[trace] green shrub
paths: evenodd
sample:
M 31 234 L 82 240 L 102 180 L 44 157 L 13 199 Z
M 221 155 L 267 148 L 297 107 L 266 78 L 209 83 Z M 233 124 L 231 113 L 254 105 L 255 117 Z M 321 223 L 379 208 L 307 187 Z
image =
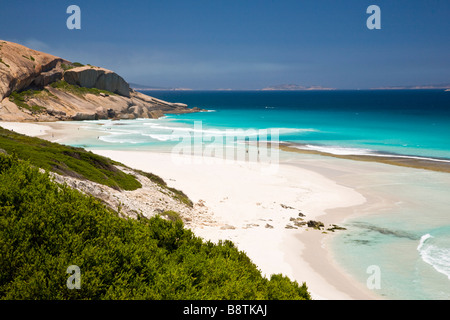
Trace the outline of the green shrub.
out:
M 34 62 L 35 60 L 35 58 L 34 57 L 30 55 L 29 57 L 24 55 L 22 55 L 22 57 Z
M 78 62 L 74 62 L 72 63 L 66 64 L 62 63 L 61 66 L 61 68 L 65 71 L 78 67 L 82 67 L 85 65 Z
M 54 82 L 50 85 L 54 88 L 75 94 L 82 97 L 86 94 L 90 94 L 99 95 L 103 93 L 107 95 L 115 95 L 115 94 L 109 91 L 95 88 L 91 88 L 81 87 L 77 85 L 72 85 L 63 80 L 59 80 L 61 81 Z
M 33 114 L 40 113 L 46 110 L 44 107 L 36 105 L 30 105 L 28 104 L 28 100 L 38 95 L 43 91 L 40 90 L 25 90 L 27 91 L 22 91 L 20 92 L 14 91 L 10 94 L 9 99 L 10 101 L 14 103 L 21 109 L 26 109 L 32 112 Z
M 62 145 L 34 137 L 30 137 L 7 130 L 0 127 L 0 147 L 10 154 L 16 153 L 20 159 L 28 160 L 32 164 L 43 169 L 61 174 L 89 180 L 117 189 L 134 190 L 143 186 L 140 183 L 133 175 L 127 174 L 115 167 L 117 163 L 109 159 L 87 151 L 81 148 L 76 148 Z
M 180 214 L 177 212 L 170 210 L 166 211 L 164 211 L 161 215 L 165 217 L 171 221 L 175 222 L 181 220 Z
M 75 68 L 74 66 L 70 64 L 66 64 L 62 63 L 61 66 L 61 68 L 65 71 Z
M 4 65 L 9 68 L 11 67 L 0 58 L 0 63 L 4 64 Z

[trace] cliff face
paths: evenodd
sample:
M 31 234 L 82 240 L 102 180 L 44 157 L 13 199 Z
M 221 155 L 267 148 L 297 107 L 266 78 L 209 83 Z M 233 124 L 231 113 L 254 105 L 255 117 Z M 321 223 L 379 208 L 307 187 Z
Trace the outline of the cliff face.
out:
M 67 120 L 88 120 L 113 118 L 118 119 L 151 118 L 157 118 L 169 113 L 186 113 L 202 111 L 197 108 L 189 109 L 186 105 L 163 101 L 132 90 L 124 79 L 113 71 L 93 66 L 86 66 L 68 61 L 58 57 L 30 49 L 15 43 L 0 40 L 0 120 L 9 121 L 44 121 Z
M 2 100 L 14 91 L 19 91 L 31 85 L 36 78 L 40 75 L 53 69 L 57 69 L 63 62 L 68 63 L 68 61 L 55 56 L 33 50 L 18 44 L 13 43 L 0 40 L 0 99 Z
M 81 87 L 96 88 L 109 91 L 126 97 L 130 97 L 130 88 L 128 83 L 121 77 L 112 71 L 101 68 L 92 67 L 88 66 L 84 66 L 69 70 L 64 73 L 64 80 L 68 83 L 73 85 L 77 85 Z

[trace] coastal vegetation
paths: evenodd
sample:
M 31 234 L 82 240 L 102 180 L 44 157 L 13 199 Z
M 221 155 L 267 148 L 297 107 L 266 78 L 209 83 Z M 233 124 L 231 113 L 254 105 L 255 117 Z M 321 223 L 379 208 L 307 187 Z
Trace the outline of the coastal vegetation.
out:
M 10 68 L 10 66 L 0 58 L 0 63 L 4 64 L 6 67 Z
M 50 142 L 45 140 L 16 133 L 6 129 L 0 128 L 0 147 L 9 154 L 16 154 L 20 159 L 27 160 L 33 165 L 39 168 L 60 174 L 88 180 L 111 187 L 115 189 L 134 190 L 141 187 L 140 183 L 133 175 L 124 173 L 115 166 L 119 163 L 80 148 L 71 147 Z
M 66 186 L 57 184 L 51 180 L 48 173 L 43 173 L 31 161 L 19 160 L 18 152 L 14 155 L 0 154 L 0 271 L 0 298 L 5 299 L 221 299 L 310 299 L 305 282 L 301 285 L 279 274 L 266 279 L 243 251 L 239 251 L 230 241 L 223 241 L 216 244 L 204 241 L 185 228 L 180 220 L 168 221 L 157 216 L 150 219 L 140 216 L 136 219 L 118 217 L 118 213 L 107 207 L 98 200 Z M 80 271 L 80 289 L 71 289 L 67 286 L 69 275 L 66 270 L 71 266 L 77 266 Z M 21 145 L 20 138 L 10 137 L 2 130 L 0 147 L 10 149 L 13 142 L 4 145 L 6 140 L 15 138 Z M 80 151 L 79 156 L 88 156 Z
M 50 142 L 36 137 L 31 137 L 7 130 L 0 127 L 0 148 L 10 154 L 16 154 L 20 159 L 24 159 L 30 162 L 34 166 L 63 175 L 88 180 L 119 190 L 124 190 L 131 191 L 143 187 L 133 174 L 128 174 L 119 169 L 117 166 L 125 167 L 124 165 L 105 157 L 93 153 L 81 148 L 72 147 Z M 167 184 L 162 178 L 154 174 L 138 170 L 133 170 L 138 174 L 142 175 L 159 186 L 161 190 L 171 197 L 192 208 L 193 204 L 186 194 L 176 188 L 170 187 Z
M 24 56 L 24 58 L 34 62 L 35 60 L 35 58 L 34 57 L 30 55 L 31 56 L 22 55 L 23 58 Z
M 65 71 L 78 67 L 81 67 L 85 65 L 78 62 L 72 62 L 74 63 L 67 64 L 63 63 L 61 64 L 61 68 Z
M 10 94 L 9 99 L 10 101 L 14 103 L 21 109 L 26 109 L 32 112 L 33 114 L 42 112 L 46 110 L 47 109 L 43 107 L 35 104 L 33 105 L 29 105 L 28 103 L 29 99 L 41 94 L 45 91 L 41 90 L 34 90 L 30 89 L 30 90 L 21 91 L 21 92 L 14 91 Z
M 166 217 L 168 220 L 176 222 L 177 221 L 181 220 L 180 214 L 174 211 L 170 210 L 169 211 L 165 211 L 160 215 Z
M 115 94 L 109 91 L 95 88 L 88 88 L 70 84 L 63 80 L 62 80 L 51 83 L 50 86 L 57 89 L 75 94 L 82 97 L 86 94 L 90 94 L 99 95 L 103 94 L 106 95 L 115 95 Z

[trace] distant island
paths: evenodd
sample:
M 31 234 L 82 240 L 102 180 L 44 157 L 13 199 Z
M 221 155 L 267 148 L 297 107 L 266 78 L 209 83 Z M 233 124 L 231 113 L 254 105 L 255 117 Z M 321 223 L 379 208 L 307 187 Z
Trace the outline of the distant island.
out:
M 336 90 L 336 88 L 331 88 L 319 86 L 305 86 L 294 84 L 284 84 L 280 85 L 270 86 L 262 89 L 262 91 L 302 91 L 321 90 Z
M 371 88 L 371 90 L 417 90 L 442 89 L 446 90 L 446 91 L 450 89 L 450 84 L 438 84 L 436 85 L 422 85 L 402 86 L 389 86 L 383 87 Z
M 318 90 L 316 91 L 325 90 L 338 90 L 335 88 L 331 88 L 319 86 L 305 86 L 294 84 L 284 84 L 280 85 L 271 86 L 261 89 L 263 91 L 309 91 Z M 422 85 L 400 86 L 393 86 L 375 87 L 367 90 L 433 90 L 442 89 L 446 91 L 450 91 L 450 84 L 437 84 L 433 85 Z

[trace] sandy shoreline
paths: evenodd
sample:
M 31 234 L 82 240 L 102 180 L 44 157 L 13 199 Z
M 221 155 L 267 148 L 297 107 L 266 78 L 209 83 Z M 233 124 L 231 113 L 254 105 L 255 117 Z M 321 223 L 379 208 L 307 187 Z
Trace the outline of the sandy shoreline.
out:
M 54 130 L 50 126 L 38 123 L 11 122 L 4 121 L 0 121 L 0 127 L 19 133 L 31 136 L 37 136 L 41 137 L 47 135 L 50 131 Z
M 285 151 L 303 154 L 319 155 L 341 159 L 354 160 L 358 161 L 382 163 L 397 166 L 410 168 L 430 170 L 433 171 L 450 173 L 450 161 L 442 159 L 434 159 L 430 158 L 396 155 L 381 155 L 359 154 L 347 154 L 345 155 L 329 153 L 316 150 L 310 150 L 303 148 L 302 144 L 284 143 L 280 143 L 280 149 Z
M 375 293 L 370 291 L 350 277 L 336 265 L 326 245 L 327 240 L 331 235 L 310 228 L 288 229 L 288 225 L 292 226 L 292 219 L 298 218 L 300 213 L 305 215 L 304 220 L 321 220 L 325 225 L 342 223 L 344 219 L 356 213 L 352 208 L 374 204 L 368 198 L 344 180 L 337 182 L 339 177 L 354 171 L 354 164 L 349 165 L 349 161 L 316 155 L 298 155 L 282 157 L 282 161 L 274 172 L 265 173 L 258 164 L 245 162 L 226 163 L 210 161 L 206 164 L 203 159 L 184 164 L 180 161 L 175 161 L 172 154 L 143 151 L 127 151 L 91 150 L 135 169 L 139 169 L 159 175 L 171 186 L 183 191 L 195 202 L 203 202 L 213 213 L 215 223 L 199 224 L 190 227 L 197 235 L 212 241 L 229 239 L 233 241 L 239 249 L 245 251 L 252 260 L 265 275 L 281 273 L 300 283 L 305 281 L 314 299 L 381 299 Z M 4 127 L 27 135 L 43 137 L 50 140 L 61 140 L 65 135 L 86 134 L 76 126 L 59 123 L 0 123 Z M 362 171 L 368 165 L 384 165 L 360 162 L 358 166 Z M 358 210 L 359 214 L 368 210 Z

